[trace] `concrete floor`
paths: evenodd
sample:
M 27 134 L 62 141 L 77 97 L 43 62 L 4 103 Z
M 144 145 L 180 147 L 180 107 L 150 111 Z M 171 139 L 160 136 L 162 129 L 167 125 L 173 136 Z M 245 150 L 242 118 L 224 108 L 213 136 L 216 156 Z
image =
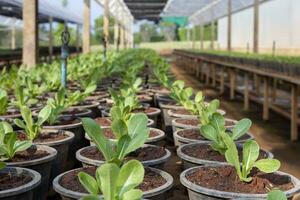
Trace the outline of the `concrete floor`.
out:
M 300 142 L 290 142 L 289 138 L 290 128 L 290 121 L 282 117 L 275 113 L 271 112 L 270 115 L 271 116 L 269 121 L 262 121 L 262 107 L 253 103 L 250 104 L 250 111 L 243 111 L 243 102 L 241 98 L 237 97 L 236 100 L 229 100 L 229 92 L 227 89 L 222 96 L 216 89 L 206 86 L 194 77 L 178 67 L 174 65 L 172 67 L 172 71 L 176 77 L 176 79 L 180 79 L 185 81 L 187 85 L 193 87 L 196 91 L 201 90 L 209 99 L 218 98 L 221 102 L 221 108 L 227 111 L 226 117 L 232 118 L 238 120 L 246 117 L 251 119 L 253 123 L 250 131 L 254 135 L 255 139 L 259 144 L 261 148 L 265 149 L 273 153 L 275 158 L 281 160 L 281 166 L 280 170 L 291 174 L 295 176 L 300 179 Z M 300 200 L 300 195 L 293 199 Z

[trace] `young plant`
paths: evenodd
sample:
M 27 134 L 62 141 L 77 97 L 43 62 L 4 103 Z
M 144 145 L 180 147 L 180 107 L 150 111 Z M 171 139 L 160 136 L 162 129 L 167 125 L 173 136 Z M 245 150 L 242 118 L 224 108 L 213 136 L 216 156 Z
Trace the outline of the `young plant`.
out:
M 17 140 L 17 135 L 14 131 L 13 133 L 13 127 L 12 129 L 11 125 L 6 122 L 0 122 L 0 161 L 1 161 L 11 160 L 15 155 L 18 152 L 23 151 L 31 147 L 32 143 L 31 141 L 26 141 L 28 140 L 22 141 Z M 1 162 L 0 162 L 0 166 L 1 166 Z
M 238 152 L 236 145 L 233 140 L 229 135 L 223 133 L 222 137 L 224 138 L 224 142 L 226 143 L 227 149 L 225 153 L 225 155 L 227 162 L 231 164 L 235 167 L 237 174 L 242 182 L 250 182 L 252 179 L 252 177 L 249 177 L 250 173 L 254 167 L 258 168 L 261 171 L 267 173 L 272 173 L 277 171 L 280 167 L 280 163 L 278 160 L 274 159 L 262 159 L 258 160 L 259 155 L 259 151 L 260 149 L 258 144 L 253 140 L 251 140 L 247 142 L 243 145 L 243 152 L 242 163 L 240 163 Z
M 272 191 L 268 193 L 267 198 L 267 200 L 287 200 L 287 198 L 285 194 L 285 193 L 280 190 L 276 189 L 272 190 Z
M 95 121 L 89 118 L 83 118 L 82 120 L 84 129 L 88 135 L 102 153 L 106 161 L 112 163 L 116 163 L 117 165 L 121 165 L 125 157 L 125 156 L 139 148 L 143 145 L 149 136 L 149 129 L 147 126 L 148 119 L 146 115 L 142 113 L 132 114 L 127 122 L 119 118 L 113 119 L 112 126 L 112 130 L 116 137 L 116 142 L 111 141 L 105 137 L 101 128 Z
M 38 101 L 35 99 L 31 99 L 29 94 L 25 91 L 25 88 L 18 83 L 17 83 L 16 87 L 14 91 L 14 95 L 16 99 L 16 100 L 11 103 L 13 107 L 14 106 L 20 108 L 27 105 L 29 106 L 36 103 Z
M 8 108 L 8 99 L 9 99 L 6 91 L 0 88 L 0 115 L 2 115 L 6 113 Z
M 22 106 L 21 109 L 21 113 L 23 120 L 23 121 L 19 119 L 15 119 L 14 122 L 17 126 L 23 129 L 24 129 L 28 139 L 31 141 L 32 141 L 38 137 L 42 130 L 42 126 L 44 122 L 48 119 L 51 113 L 51 107 L 47 105 L 38 113 L 37 120 L 34 120 L 32 114 L 31 110 L 26 106 Z
M 47 122 L 51 125 L 55 124 L 57 121 L 60 115 L 68 106 L 66 103 L 65 93 L 65 89 L 64 88 L 60 88 L 58 92 L 56 94 L 55 92 L 55 96 L 52 100 L 52 98 L 47 101 L 47 106 L 48 104 L 51 108 L 51 112 L 47 120 Z
M 195 109 L 194 113 L 196 113 L 197 114 L 201 125 L 205 125 L 209 124 L 214 113 L 216 113 L 220 105 L 220 104 L 219 100 L 215 99 L 208 103 L 208 105 L 205 101 L 205 98 L 202 92 L 198 92 L 195 97 Z
M 135 160 L 130 160 L 121 167 L 113 163 L 107 163 L 97 168 L 95 178 L 87 174 L 88 173 L 80 172 L 78 175 L 80 182 L 83 186 L 91 195 L 82 198 L 82 200 L 100 200 L 98 195 L 101 193 L 103 194 L 104 200 L 138 200 L 142 198 L 143 192 L 140 190 L 135 188 L 142 183 L 144 176 L 144 167 L 139 161 Z
M 185 88 L 185 84 L 184 81 L 180 80 L 178 80 L 173 83 L 171 88 L 170 89 L 170 97 L 176 101 L 179 104 L 185 107 L 187 110 L 192 111 L 194 110 L 193 106 L 195 105 L 191 99 L 191 98 L 193 94 L 193 89 L 190 87 Z
M 79 104 L 80 103 L 96 90 L 97 87 L 96 84 L 92 83 L 94 84 L 90 84 L 84 91 L 85 92 L 76 91 L 73 93 L 67 95 L 67 103 L 68 107 Z
M 218 113 L 214 113 L 211 118 L 209 124 L 201 126 L 200 128 L 201 132 L 201 135 L 208 140 L 212 141 L 211 147 L 215 150 L 219 152 L 220 154 L 224 154 L 227 150 L 227 146 L 224 140 L 224 135 L 227 135 L 234 141 L 238 139 L 248 132 L 250 128 L 252 123 L 251 120 L 250 120 L 246 118 L 239 121 L 235 124 L 234 128 L 230 131 L 226 130 L 224 117 L 220 114 Z

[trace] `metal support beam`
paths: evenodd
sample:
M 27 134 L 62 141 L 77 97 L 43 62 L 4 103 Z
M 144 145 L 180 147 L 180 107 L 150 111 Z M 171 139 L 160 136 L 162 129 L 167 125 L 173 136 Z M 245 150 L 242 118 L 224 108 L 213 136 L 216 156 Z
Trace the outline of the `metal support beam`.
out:
M 215 25 L 214 16 L 214 12 L 215 11 L 211 10 L 212 19 L 213 19 L 211 22 L 211 49 L 214 49 L 215 33 Z
M 253 0 L 255 1 L 254 4 L 254 22 L 253 43 L 253 51 L 254 53 L 258 53 L 259 51 L 259 8 L 260 0 Z
M 231 43 L 232 41 L 232 0 L 228 0 L 228 20 L 227 35 L 227 50 L 230 51 L 231 51 L 232 47 Z
M 298 118 L 298 86 L 293 84 L 291 90 L 291 141 L 295 141 L 298 140 L 298 122 L 297 124 Z
M 109 0 L 104 0 L 104 11 L 103 28 L 104 43 L 104 47 L 107 48 L 109 44 Z
M 53 17 L 50 16 L 49 19 L 49 60 L 50 64 L 52 62 L 53 50 Z
M 84 7 L 83 12 L 84 17 L 83 22 L 83 53 L 89 53 L 90 51 L 90 0 L 84 0 Z
M 37 64 L 38 60 L 38 7 L 38 0 L 23 0 L 23 55 L 23 64 L 24 64 L 28 67 L 32 67 Z

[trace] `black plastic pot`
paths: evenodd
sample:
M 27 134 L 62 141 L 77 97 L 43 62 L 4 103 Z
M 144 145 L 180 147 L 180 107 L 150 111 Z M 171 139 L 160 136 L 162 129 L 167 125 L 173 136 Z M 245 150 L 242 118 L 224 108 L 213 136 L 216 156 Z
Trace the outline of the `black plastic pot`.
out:
M 5 190 L 0 191 L 0 199 L 3 200 L 33 200 L 35 187 L 36 189 L 41 182 L 41 175 L 37 172 L 33 170 L 24 168 L 14 167 L 7 167 L 5 168 L 0 170 L 0 174 L 7 173 L 11 174 L 11 176 L 15 176 L 16 175 L 18 176 L 23 175 L 31 177 L 31 181 L 23 185 L 11 189 Z
M 6 162 L 7 166 L 12 167 L 23 167 L 34 170 L 35 171 L 41 174 L 41 184 L 36 188 L 34 198 L 35 199 L 43 200 L 46 199 L 47 194 L 50 183 L 49 180 L 50 180 L 50 176 L 52 163 L 56 157 L 57 156 L 57 152 L 54 148 L 43 145 L 36 145 L 37 149 L 37 150 L 41 150 L 45 151 L 49 153 L 49 155 L 42 158 L 31 160 L 19 162 Z

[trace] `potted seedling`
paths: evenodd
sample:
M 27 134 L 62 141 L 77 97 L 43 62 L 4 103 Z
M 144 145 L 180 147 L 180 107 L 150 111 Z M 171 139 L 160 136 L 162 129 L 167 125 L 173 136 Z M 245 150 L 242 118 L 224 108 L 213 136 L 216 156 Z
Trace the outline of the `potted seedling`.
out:
M 296 194 L 300 189 L 300 181 L 291 175 L 277 171 L 280 166 L 280 162 L 275 159 L 259 159 L 259 146 L 255 141 L 251 140 L 244 144 L 241 159 L 239 159 L 238 149 L 231 137 L 227 134 L 223 134 L 224 140 L 227 146 L 225 156 L 228 163 L 229 164 L 209 165 L 191 168 L 183 172 L 180 176 L 180 180 L 183 185 L 188 188 L 189 196 L 190 200 L 207 199 L 205 198 L 216 199 L 263 199 L 267 198 L 269 192 L 273 189 L 281 189 L 289 198 Z
M 28 140 L 19 141 L 17 138 L 17 133 L 13 132 L 12 128 L 9 123 L 4 122 L 0 122 L 0 140 L 1 146 L 0 144 L 1 149 L 0 154 L 2 161 L 6 161 L 7 166 L 12 167 L 23 167 L 31 169 L 36 171 L 40 173 L 42 177 L 40 186 L 37 189 L 35 195 L 41 199 L 46 199 L 46 194 L 48 190 L 50 170 L 51 170 L 51 164 L 52 160 L 56 157 L 57 151 L 53 148 L 42 145 L 32 145 L 32 141 Z
M 143 165 L 139 162 L 135 160 L 130 160 L 121 167 L 114 163 L 106 163 L 97 168 L 93 167 L 75 169 L 60 175 L 54 181 L 54 189 L 65 199 L 69 200 L 82 198 L 83 199 L 100 199 L 104 200 L 113 199 L 126 199 L 130 200 L 141 199 L 141 198 L 157 200 L 166 199 L 165 192 L 172 187 L 173 179 L 169 174 L 153 168 L 146 168 L 144 171 Z M 71 183 L 66 180 L 73 180 Z
M 149 136 L 149 130 L 147 127 L 147 116 L 141 113 L 137 114 L 133 114 L 129 117 L 128 121 L 124 121 L 116 106 L 114 112 L 113 110 L 114 119 L 112 123 L 112 131 L 115 137 L 115 140 L 108 139 L 104 134 L 102 129 L 98 126 L 96 122 L 90 119 L 83 119 L 83 125 L 87 134 L 96 146 L 85 147 L 76 152 L 76 158 L 81 161 L 85 165 L 92 165 L 99 166 L 106 162 L 114 162 L 120 165 L 126 159 L 138 159 L 146 166 L 164 167 L 163 166 L 170 156 L 170 152 L 168 150 L 161 147 L 150 145 L 144 145 Z
M 208 125 L 201 126 L 201 134 L 207 141 L 200 142 L 187 144 L 181 146 L 177 149 L 177 153 L 179 157 L 183 159 L 183 165 L 185 169 L 196 166 L 201 165 L 220 163 L 226 162 L 225 155 L 227 148 L 223 135 L 228 135 L 232 140 L 237 141 L 241 138 L 245 137 L 246 134 L 250 128 L 252 123 L 249 119 L 243 119 L 237 122 L 233 129 L 231 130 L 226 129 L 224 117 L 218 113 L 214 113 Z M 260 153 L 260 158 L 266 158 L 274 156 L 267 151 L 261 150 Z M 238 148 L 241 153 L 242 150 L 242 145 L 238 143 Z
M 8 121 L 12 120 L 21 116 L 19 111 L 15 109 L 9 109 L 9 97 L 6 91 L 5 90 L 0 88 L 0 119 L 5 120 L 3 121 Z

